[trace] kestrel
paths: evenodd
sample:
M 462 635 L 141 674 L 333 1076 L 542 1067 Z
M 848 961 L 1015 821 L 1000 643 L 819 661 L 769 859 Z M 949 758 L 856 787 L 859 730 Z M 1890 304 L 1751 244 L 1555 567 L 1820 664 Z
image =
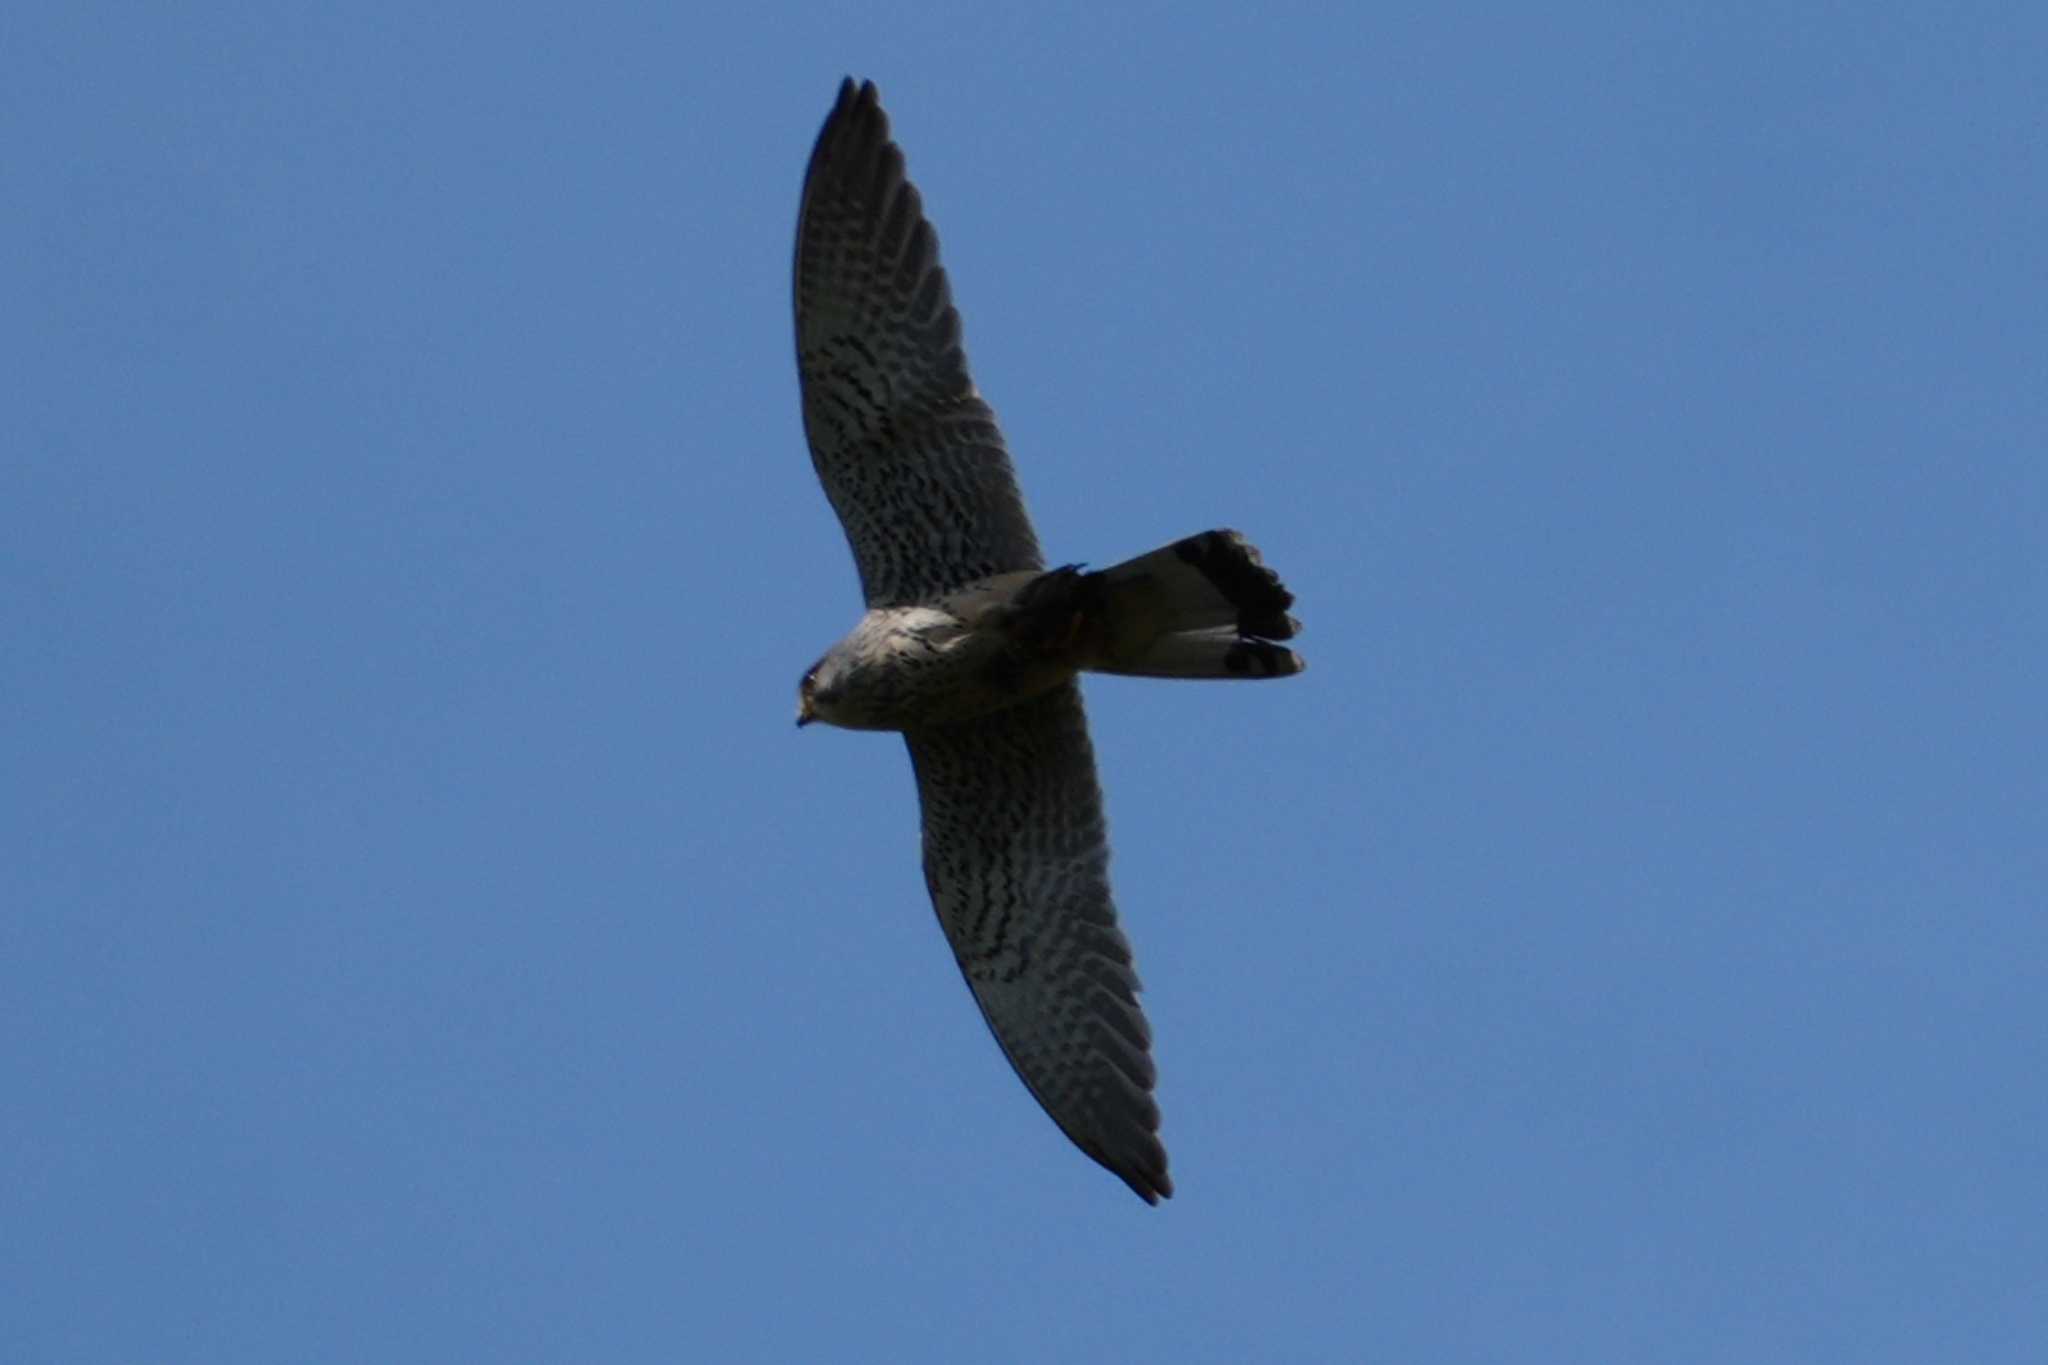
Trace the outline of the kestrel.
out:
M 797 721 L 904 733 L 920 793 L 925 879 L 940 922 L 990 1030 L 1024 1083 L 1065 1135 L 1150 1204 L 1172 1195 L 1139 982 L 1111 900 L 1105 820 L 1077 677 L 1083 671 L 1172 678 L 1273 678 L 1299 673 L 1291 595 L 1241 535 L 1212 529 L 1094 573 L 1072 565 L 1047 571 L 993 413 L 968 376 L 959 322 L 935 241 L 872 83 L 845 81 L 814 146 L 802 193 L 794 266 L 795 326 L 805 428 L 816 472 L 848 538 L 869 610 L 801 679 Z

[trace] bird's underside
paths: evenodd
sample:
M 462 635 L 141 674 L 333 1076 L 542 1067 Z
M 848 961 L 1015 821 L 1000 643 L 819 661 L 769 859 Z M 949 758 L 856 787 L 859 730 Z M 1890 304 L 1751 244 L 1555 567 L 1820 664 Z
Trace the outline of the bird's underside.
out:
M 820 134 L 805 178 L 794 268 L 796 331 L 805 427 L 815 468 L 848 537 L 870 612 L 804 676 L 798 719 L 904 731 L 920 793 L 926 882 L 943 929 L 989 1027 L 1020 1077 L 1063 1132 L 1149 1203 L 1171 1195 L 1138 980 L 1111 901 L 1102 803 L 1076 673 L 1089 670 L 1166 677 L 1275 677 L 1300 671 L 1289 592 L 1234 531 L 1202 532 L 1097 573 L 1071 567 L 1047 572 L 993 413 L 969 380 L 958 320 L 932 232 L 872 86 L 846 81 Z

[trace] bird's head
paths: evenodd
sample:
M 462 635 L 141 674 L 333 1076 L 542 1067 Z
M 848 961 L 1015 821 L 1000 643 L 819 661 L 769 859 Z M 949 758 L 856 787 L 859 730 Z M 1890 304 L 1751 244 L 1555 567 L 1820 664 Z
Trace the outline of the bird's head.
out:
M 799 682 L 796 724 L 800 728 L 816 720 L 829 720 L 828 712 L 838 693 L 838 670 L 834 664 L 833 656 L 829 654 L 812 665 L 803 675 Z

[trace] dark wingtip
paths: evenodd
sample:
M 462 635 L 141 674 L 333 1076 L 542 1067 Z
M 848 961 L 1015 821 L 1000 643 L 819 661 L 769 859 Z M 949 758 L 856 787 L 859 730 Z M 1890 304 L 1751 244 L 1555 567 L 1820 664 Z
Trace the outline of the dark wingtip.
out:
M 826 117 L 815 142 L 806 180 L 838 144 L 853 141 L 872 146 L 888 143 L 889 137 L 888 120 L 880 106 L 878 89 L 872 81 L 857 82 L 850 76 L 842 79 L 832 109 Z
M 1125 1183 L 1127 1187 L 1149 1206 L 1156 1206 L 1164 1199 L 1170 1199 L 1174 1193 L 1174 1185 L 1165 1167 L 1165 1152 L 1160 1148 L 1142 1167 L 1131 1164 L 1112 1164 L 1093 1151 L 1088 1153 Z
M 844 111 L 856 105 L 879 107 L 879 91 L 872 80 L 859 80 L 849 75 L 842 79 L 836 98 L 837 111 Z

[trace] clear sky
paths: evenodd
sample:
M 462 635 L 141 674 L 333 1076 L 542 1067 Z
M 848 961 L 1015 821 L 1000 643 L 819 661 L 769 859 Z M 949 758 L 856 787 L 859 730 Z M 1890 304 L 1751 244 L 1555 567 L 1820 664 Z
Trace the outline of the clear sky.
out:
M 2048 1347 L 2048 13 L 2036 5 L 1066 6 L 221 7 L 43 4 L 0 31 L 0 1359 L 11 1361 L 2041 1361 Z M 1308 673 L 1270 686 L 1090 682 L 1120 904 L 1146 980 L 1177 1198 L 1151 1210 L 1067 1145 L 1009 1072 L 960 984 L 921 885 L 913 786 L 899 741 L 791 727 L 797 675 L 858 613 L 855 571 L 802 446 L 787 281 L 800 173 L 842 74 L 875 78 L 942 239 L 977 381 L 1001 415 L 1049 555 L 1104 564 L 1211 525 L 1241 526 L 1297 591 Z

